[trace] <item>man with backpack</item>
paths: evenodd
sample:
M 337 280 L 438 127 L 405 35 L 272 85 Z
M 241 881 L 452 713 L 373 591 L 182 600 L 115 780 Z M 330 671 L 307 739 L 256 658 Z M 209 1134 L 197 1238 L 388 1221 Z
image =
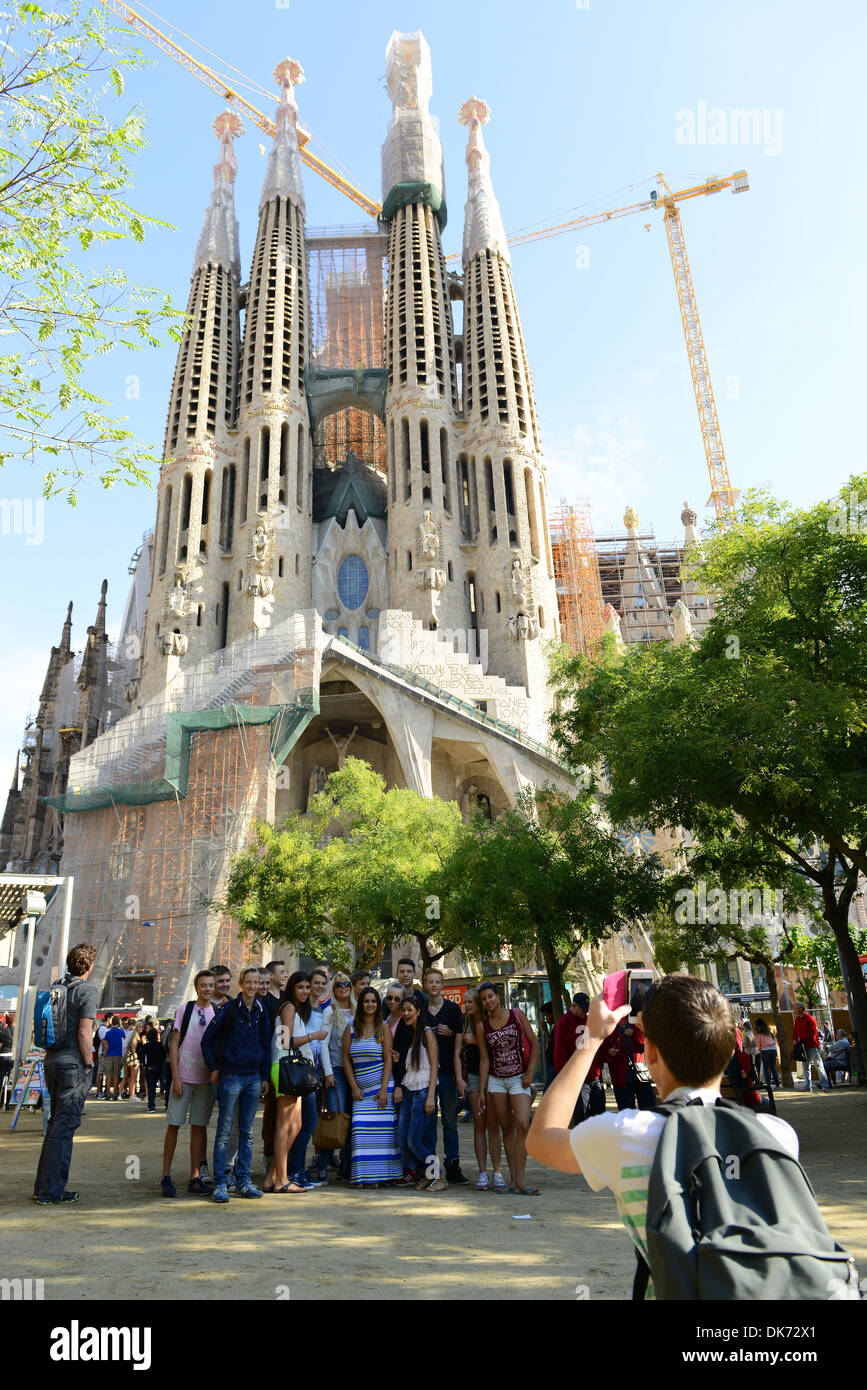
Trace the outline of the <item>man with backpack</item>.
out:
M 560 1172 L 583 1173 L 593 1191 L 609 1187 L 639 1256 L 633 1297 L 644 1297 L 652 1280 L 656 1298 L 688 1300 L 751 1300 L 858 1298 L 857 1272 L 851 1259 L 831 1238 L 798 1159 L 798 1137 L 785 1121 L 720 1100 L 720 1082 L 735 1047 L 736 1025 L 729 1001 L 711 984 L 687 975 L 669 975 L 653 984 L 637 1022 L 645 1037 L 645 1062 L 663 1102 L 656 1110 L 628 1110 L 593 1117 L 570 1131 L 568 1121 L 593 1057 L 593 1044 L 600 1045 L 629 1013 L 628 1004 L 611 1011 L 600 996 L 592 1002 L 587 1023 L 591 1046 L 576 1051 L 542 1099 L 527 1138 L 527 1154 Z
M 99 995 L 97 986 L 86 983 L 94 964 L 97 950 L 88 943 L 71 948 L 66 958 L 67 974 L 46 993 L 38 992 L 34 1020 L 34 1035 L 39 1045 L 45 1045 L 44 1076 L 50 1099 L 50 1116 L 43 1141 L 34 1187 L 34 1201 L 42 1205 L 68 1204 L 78 1200 L 79 1193 L 67 1189 L 74 1133 L 80 1125 L 85 1101 L 90 1088 L 93 1026 Z
M 162 1195 L 168 1199 L 178 1195 L 171 1177 L 171 1166 L 177 1142 L 179 1127 L 190 1121 L 190 1175 L 187 1190 L 190 1195 L 204 1195 L 210 1190 L 199 1171 L 205 1160 L 207 1128 L 214 1103 L 209 1069 L 202 1056 L 202 1041 L 206 1030 L 214 1016 L 211 1000 L 215 975 L 209 970 L 202 970 L 194 977 L 196 999 L 179 1007 L 171 1031 L 170 1057 L 172 1081 L 166 1114 L 167 1124 L 163 1155 Z

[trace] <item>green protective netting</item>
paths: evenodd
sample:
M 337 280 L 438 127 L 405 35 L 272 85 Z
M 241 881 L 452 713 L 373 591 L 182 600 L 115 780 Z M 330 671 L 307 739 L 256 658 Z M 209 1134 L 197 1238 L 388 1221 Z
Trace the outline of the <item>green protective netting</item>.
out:
M 166 745 L 163 777 L 135 782 L 114 782 L 92 787 L 68 789 L 64 795 L 41 798 L 47 804 L 65 813 L 100 809 L 113 804 L 137 806 L 186 795 L 192 734 L 250 725 L 271 725 L 271 755 L 276 765 L 282 763 L 306 727 L 319 711 L 318 694 L 313 688 L 302 693 L 295 703 L 263 706 L 233 706 L 170 713 L 166 714 Z
M 447 218 L 447 208 L 444 196 L 430 183 L 418 182 L 401 182 L 392 187 L 384 203 L 378 220 L 383 223 L 390 223 L 399 208 L 412 204 L 429 205 L 436 215 L 441 232 L 445 229 Z

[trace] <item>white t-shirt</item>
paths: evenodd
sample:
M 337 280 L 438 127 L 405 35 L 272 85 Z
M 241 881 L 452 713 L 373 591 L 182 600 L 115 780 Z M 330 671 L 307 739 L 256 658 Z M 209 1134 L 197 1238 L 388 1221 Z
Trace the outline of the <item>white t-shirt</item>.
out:
M 667 1117 L 648 1110 L 627 1109 L 616 1113 L 608 1113 L 589 1118 L 570 1131 L 570 1145 L 591 1190 L 598 1191 L 607 1187 L 612 1190 L 621 1219 L 635 1245 L 646 1255 L 646 1214 L 649 1181 L 656 1149 Z M 798 1136 L 789 1124 L 775 1116 L 758 1113 L 757 1118 L 796 1160 L 799 1154 Z M 684 1087 L 672 1092 L 665 1100 L 700 1097 L 704 1104 L 713 1105 L 719 1096 L 718 1090 Z

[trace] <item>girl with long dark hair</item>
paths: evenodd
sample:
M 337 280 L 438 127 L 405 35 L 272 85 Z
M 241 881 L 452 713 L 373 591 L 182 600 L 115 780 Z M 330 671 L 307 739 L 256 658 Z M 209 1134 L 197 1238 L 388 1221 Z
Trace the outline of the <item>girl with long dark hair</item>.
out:
M 306 972 L 298 971 L 291 975 L 278 1002 L 271 1056 L 271 1078 L 277 1097 L 273 1161 L 263 1188 L 265 1192 L 299 1192 L 321 1185 L 310 1180 L 303 1171 L 307 1144 L 315 1128 L 318 1112 L 315 1092 L 308 1096 L 300 1097 L 281 1094 L 279 1090 L 279 1061 L 295 1048 L 310 1061 L 315 1061 L 314 1046 L 327 1036 L 327 1029 L 314 1030 L 310 1024 L 310 977 Z
M 376 990 L 369 986 L 360 991 L 355 1015 L 354 1036 L 346 1029 L 343 1039 L 343 1065 L 353 1098 L 351 1137 L 352 1159 L 352 1185 L 357 1187 L 385 1185 L 401 1178 L 401 1166 L 396 1143 L 392 1075 L 392 1042 L 390 1034 L 386 1042 L 380 998 Z
M 447 1180 L 438 1173 L 436 1154 L 429 1153 L 424 1142 L 426 1118 L 435 1113 L 439 1053 L 435 1034 L 420 1010 L 415 998 L 406 997 L 401 1007 L 402 1019 L 395 1036 L 395 1047 L 400 1059 L 398 1065 L 400 1083 L 394 1092 L 398 1105 L 398 1138 L 403 1154 L 408 1177 L 409 1171 L 415 1171 L 417 1190 L 440 1191 L 448 1187 Z

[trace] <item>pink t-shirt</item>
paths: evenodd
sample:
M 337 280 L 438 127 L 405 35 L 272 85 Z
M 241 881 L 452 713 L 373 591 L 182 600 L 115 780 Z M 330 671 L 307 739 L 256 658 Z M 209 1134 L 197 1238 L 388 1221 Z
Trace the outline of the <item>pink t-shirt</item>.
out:
M 201 1084 L 210 1081 L 210 1072 L 202 1056 L 202 1038 L 208 1024 L 214 1016 L 214 1009 L 210 1003 L 203 1008 L 194 1003 L 186 1035 L 179 1048 L 178 1063 L 178 1074 L 181 1081 L 193 1084 Z M 186 1004 L 182 1004 L 177 1011 L 173 1027 L 180 1034 Z

